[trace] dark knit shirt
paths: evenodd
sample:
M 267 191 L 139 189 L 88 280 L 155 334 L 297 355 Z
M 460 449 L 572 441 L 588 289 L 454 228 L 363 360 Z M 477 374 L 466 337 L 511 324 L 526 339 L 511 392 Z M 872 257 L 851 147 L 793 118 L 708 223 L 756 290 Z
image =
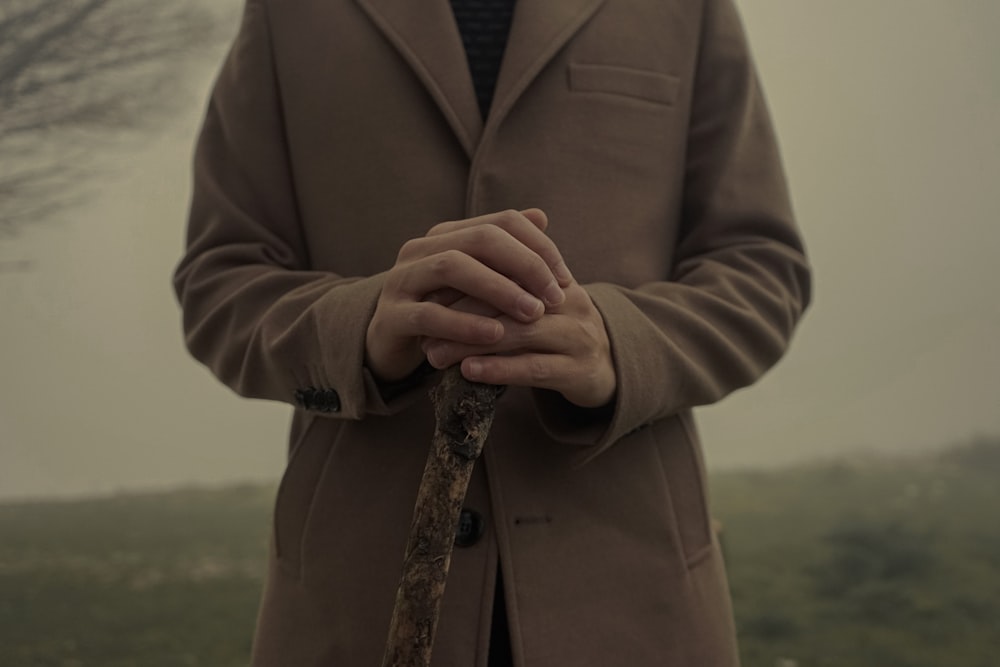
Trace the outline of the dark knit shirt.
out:
M 482 115 L 486 117 L 489 111 L 503 55 L 510 29 L 515 0 L 450 0 L 455 17 L 464 45 L 477 98 Z

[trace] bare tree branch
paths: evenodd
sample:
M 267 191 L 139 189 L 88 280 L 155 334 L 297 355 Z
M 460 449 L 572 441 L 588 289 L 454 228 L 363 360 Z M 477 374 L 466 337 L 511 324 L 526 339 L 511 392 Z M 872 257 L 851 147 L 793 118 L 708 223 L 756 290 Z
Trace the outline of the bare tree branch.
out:
M 169 117 L 186 65 L 223 44 L 234 17 L 209 0 L 170 0 L 162 3 L 145 0 L 4 0 L 0 13 L 0 235 L 12 235 L 24 226 L 47 219 L 87 190 L 86 156 L 130 133 L 150 129 Z M 227 9 L 236 10 L 237 1 L 228 0 Z

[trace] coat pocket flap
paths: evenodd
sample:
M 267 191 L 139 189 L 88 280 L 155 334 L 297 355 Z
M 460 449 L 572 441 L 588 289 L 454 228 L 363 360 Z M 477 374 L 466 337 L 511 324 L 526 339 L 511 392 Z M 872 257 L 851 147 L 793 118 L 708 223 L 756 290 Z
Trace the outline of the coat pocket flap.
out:
M 680 77 L 655 71 L 608 65 L 573 63 L 569 64 L 569 85 L 571 90 L 581 92 L 604 93 L 631 97 L 666 105 L 674 105 L 680 85 Z

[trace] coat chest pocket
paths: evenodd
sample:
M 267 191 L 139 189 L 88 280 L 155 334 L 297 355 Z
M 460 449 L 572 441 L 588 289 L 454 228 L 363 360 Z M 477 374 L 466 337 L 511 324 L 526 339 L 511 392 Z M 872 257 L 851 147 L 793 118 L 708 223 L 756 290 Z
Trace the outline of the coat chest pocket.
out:
M 298 436 L 294 439 L 290 457 L 278 488 L 275 504 L 273 522 L 275 552 L 279 564 L 286 573 L 298 578 L 301 569 L 302 549 L 305 528 L 322 473 L 336 438 L 337 430 L 329 428 L 340 423 L 333 420 L 310 416 Z
M 677 98 L 680 85 L 680 77 L 655 71 L 628 67 L 597 64 L 569 63 L 569 89 L 575 92 L 605 94 L 626 97 L 667 106 L 673 106 Z

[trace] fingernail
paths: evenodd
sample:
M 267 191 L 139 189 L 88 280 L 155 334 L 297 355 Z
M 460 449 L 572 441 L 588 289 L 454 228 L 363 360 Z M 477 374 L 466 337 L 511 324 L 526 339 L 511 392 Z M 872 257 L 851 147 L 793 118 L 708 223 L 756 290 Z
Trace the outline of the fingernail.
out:
M 482 373 L 482 364 L 480 361 L 473 359 L 467 361 L 467 368 L 466 368 L 469 379 L 472 379 L 480 377 Z
M 558 280 L 565 285 L 567 285 L 573 281 L 573 277 L 568 267 L 564 262 L 560 262 L 554 269 L 554 273 Z
M 517 305 L 520 312 L 526 317 L 533 318 L 539 316 L 544 309 L 544 304 L 536 298 L 528 294 L 524 294 L 518 298 Z
M 565 294 L 561 288 L 555 283 L 551 283 L 544 291 L 543 296 L 545 303 L 549 306 L 555 306 L 561 304 L 565 299 Z

